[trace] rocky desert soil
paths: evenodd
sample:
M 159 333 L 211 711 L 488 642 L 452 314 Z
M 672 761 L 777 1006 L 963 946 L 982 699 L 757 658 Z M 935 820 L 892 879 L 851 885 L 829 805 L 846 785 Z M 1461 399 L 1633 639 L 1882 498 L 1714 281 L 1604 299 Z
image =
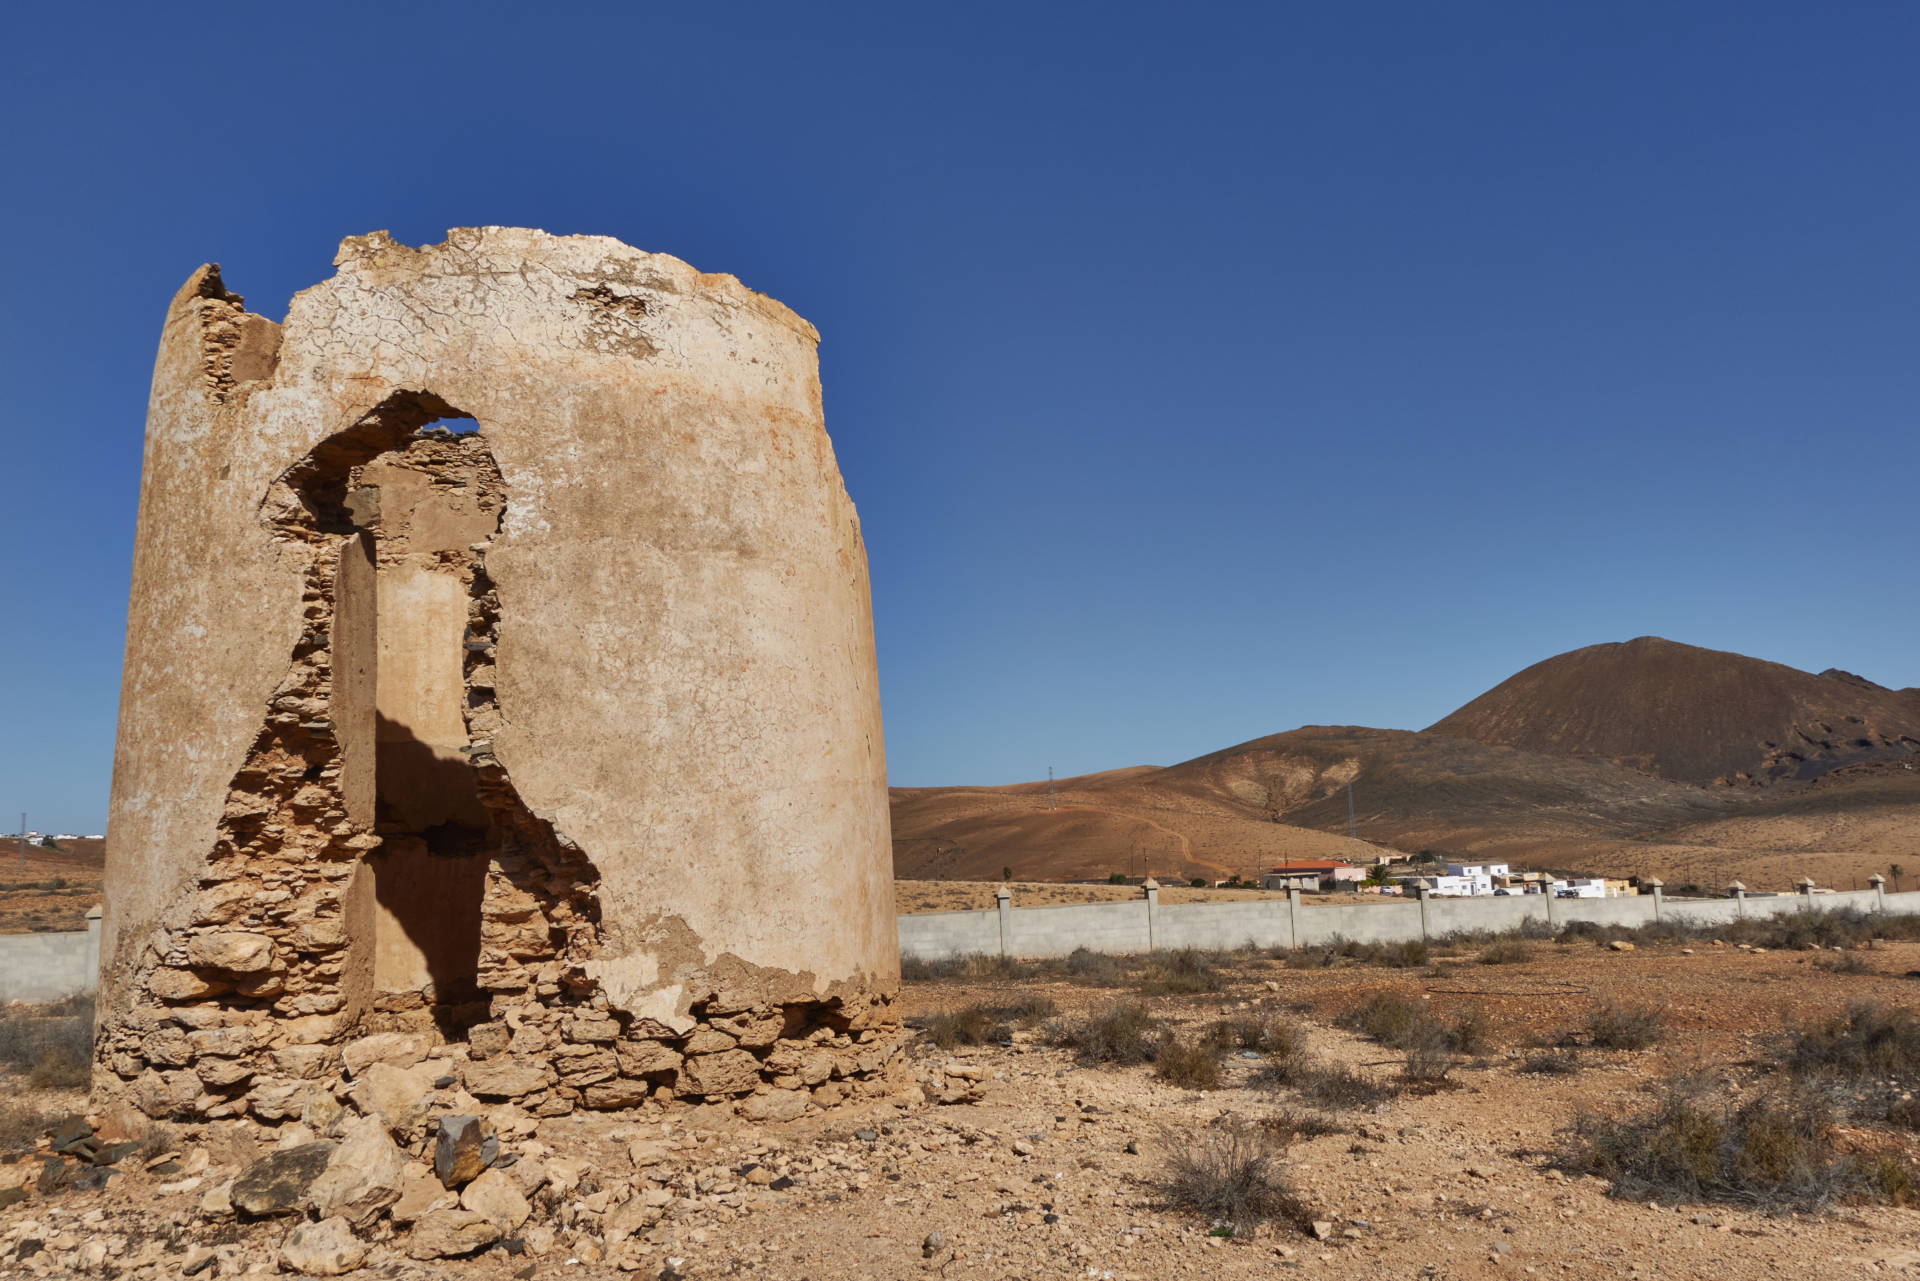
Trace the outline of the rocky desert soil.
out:
M 1751 1074 L 1785 1025 L 1867 999 L 1912 1008 L 1920 944 L 1886 943 L 1844 955 L 1660 943 L 1625 951 L 1581 941 L 1527 944 L 1521 961 L 1478 964 L 1484 945 L 1465 945 L 1419 969 L 1288 968 L 1280 958 L 1238 954 L 1223 966 L 1220 991 L 1152 996 L 1122 974 L 1090 987 L 1059 970 L 909 983 L 905 1003 L 922 1030 L 910 1052 L 911 1084 L 888 1101 L 754 1125 L 711 1109 L 537 1118 L 463 1094 L 460 1047 L 436 1047 L 425 1060 L 434 1088 L 417 1098 L 364 1090 L 277 1128 L 245 1120 L 144 1131 L 112 1116 L 55 1124 L 85 1107 L 80 1094 L 16 1090 L 6 1129 L 26 1146 L 0 1166 L 0 1276 L 233 1277 L 291 1270 L 399 1279 L 576 1277 L 953 1278 L 1384 1277 L 1850 1278 L 1920 1274 L 1920 1211 L 1846 1202 L 1812 1213 L 1614 1199 L 1603 1181 L 1561 1172 L 1552 1161 L 1577 1113 L 1619 1114 L 1645 1106 L 1650 1084 L 1677 1068 Z M 1340 1018 L 1383 992 L 1400 994 L 1447 1020 L 1478 1011 L 1482 1044 L 1454 1061 L 1445 1086 L 1354 1108 L 1310 1107 L 1292 1087 L 1259 1084 L 1268 1053 L 1228 1050 L 1217 1088 L 1187 1089 L 1157 1079 L 1151 1066 L 1086 1066 L 1046 1033 L 1117 1001 L 1138 1000 L 1185 1039 L 1224 1017 L 1302 1028 L 1310 1053 L 1384 1084 L 1401 1074 L 1401 1054 L 1340 1027 Z M 1330 1128 L 1275 1148 L 1301 1213 L 1238 1237 L 1171 1201 L 1163 1187 L 1173 1155 L 1264 1124 L 1279 1143 L 1309 1115 Z M 1666 1034 L 1644 1051 L 1579 1050 L 1573 1075 L 1528 1073 L 1536 1049 L 1608 1001 L 1661 1011 Z M 941 1048 L 929 1039 L 938 1016 L 981 1004 L 1037 1012 L 988 1043 Z M 419 1079 L 401 1037 L 362 1048 L 361 1080 Z
M 0 840 L 0 934 L 84 930 L 86 912 L 101 901 L 104 854 L 104 840 L 75 839 L 54 850 L 28 845 L 23 858 L 14 840 Z

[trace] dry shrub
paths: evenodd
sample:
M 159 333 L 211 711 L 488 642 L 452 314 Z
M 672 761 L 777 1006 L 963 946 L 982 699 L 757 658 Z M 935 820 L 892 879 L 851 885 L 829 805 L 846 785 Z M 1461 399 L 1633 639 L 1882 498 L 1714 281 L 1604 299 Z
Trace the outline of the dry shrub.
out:
M 1911 1077 L 1920 1072 L 1920 1021 L 1912 1012 L 1872 1002 L 1855 1003 L 1845 1011 L 1790 1032 L 1783 1063 L 1789 1071 L 1801 1076 L 1824 1075 L 1855 1083 L 1894 1077 Z
M 93 1025 L 93 1004 L 91 996 L 74 996 L 41 1006 L 14 1008 L 0 1014 L 0 1065 L 23 1076 L 36 1088 L 83 1088 L 89 1084 Z
M 1264 1223 L 1303 1224 L 1308 1214 L 1284 1176 L 1278 1148 L 1259 1128 L 1245 1125 L 1224 1126 L 1197 1139 L 1169 1141 L 1165 1169 L 1155 1183 L 1170 1207 L 1206 1217 L 1213 1230 L 1235 1236 L 1249 1236 Z
M 1376 995 L 1358 1010 L 1342 1019 L 1343 1024 L 1383 1044 L 1397 1047 L 1411 1044 L 1430 1035 L 1435 1022 L 1423 1004 L 1397 994 L 1382 993 Z
M 1454 1053 L 1464 1055 L 1483 1054 L 1489 1046 L 1488 1021 L 1485 1009 L 1477 1004 L 1463 1008 L 1445 1027 L 1445 1041 L 1448 1049 Z
M 43 1109 L 26 1103 L 8 1102 L 0 1104 L 0 1151 L 11 1151 L 31 1149 L 68 1115 L 64 1111 Z
M 1121 958 L 1081 947 L 1076 949 L 1064 960 L 1065 973 L 1075 982 L 1090 986 L 1119 987 L 1127 980 L 1128 967 Z
M 1345 961 L 1362 966 L 1378 966 L 1388 968 L 1421 968 L 1431 963 L 1432 953 L 1424 939 L 1389 943 L 1363 943 L 1336 937 L 1326 944 L 1285 952 L 1280 958 L 1287 969 L 1331 968 Z
M 1584 1029 L 1590 1044 L 1596 1048 L 1616 1050 L 1642 1050 L 1654 1044 L 1665 1036 L 1666 1028 L 1663 1016 L 1655 1009 L 1644 1007 L 1627 1007 L 1609 1002 L 1589 1013 Z
M 932 960 L 913 956 L 903 956 L 900 963 L 902 982 L 935 982 L 951 979 L 959 973 L 960 965 L 959 959 Z
M 1408 1048 L 1402 1070 L 1402 1080 L 1410 1088 L 1417 1091 L 1430 1091 L 1446 1085 L 1454 1063 L 1454 1055 L 1441 1044 L 1423 1043 Z
M 1153 955 L 1146 965 L 1142 991 L 1149 994 L 1201 994 L 1220 992 L 1227 981 L 1218 968 L 1219 954 L 1189 948 Z
M 996 1019 L 991 1009 L 980 1003 L 955 1011 L 941 1012 L 926 1019 L 923 1031 L 928 1041 L 942 1049 L 948 1049 L 961 1045 L 976 1046 L 1007 1039 L 1010 1029 Z
M 1046 970 L 1045 962 L 1025 961 L 1007 956 L 977 953 L 938 961 L 903 956 L 901 963 L 902 981 L 913 982 L 969 981 L 1007 981 L 1028 980 L 1043 976 Z
M 961 1045 L 973 1046 L 1004 1042 L 1010 1039 L 1013 1025 L 1031 1027 L 1059 1013 L 1052 999 L 1040 996 L 1029 996 L 1009 1004 L 976 1003 L 958 1010 L 939 1013 L 926 1018 L 921 1026 L 927 1040 L 944 1050 Z
M 1258 1123 L 1261 1129 L 1280 1146 L 1287 1146 L 1300 1139 L 1306 1139 L 1344 1132 L 1346 1128 L 1333 1118 L 1317 1113 L 1288 1108 L 1262 1118 Z
M 1520 1065 L 1517 1071 L 1534 1075 L 1556 1075 L 1565 1076 L 1579 1074 L 1584 1065 L 1572 1047 L 1554 1050 L 1543 1050 L 1530 1055 Z
M 1142 1063 L 1153 1060 L 1158 1048 L 1153 1036 L 1159 1025 L 1143 1004 L 1119 1000 L 1093 1012 L 1086 1019 L 1070 1023 L 1050 1025 L 1050 1041 L 1055 1045 L 1073 1049 L 1082 1063 L 1097 1065 Z
M 1028 980 L 1040 977 L 1044 970 L 1044 964 L 1002 955 L 976 954 L 962 959 L 959 975 L 963 979 L 977 981 L 1009 981 Z
M 996 1007 L 1000 1017 L 1023 1027 L 1032 1027 L 1058 1014 L 1058 1007 L 1051 998 L 1038 995 L 1029 995 L 1011 1003 Z
M 1322 1107 L 1334 1109 L 1370 1108 L 1395 1097 L 1394 1087 L 1342 1066 L 1328 1064 L 1310 1055 L 1301 1053 L 1271 1062 L 1253 1077 L 1251 1084 L 1258 1087 L 1296 1089 L 1304 1100 Z
M 1815 961 L 1817 967 L 1832 973 L 1850 975 L 1872 975 L 1878 972 L 1860 951 L 1848 951 L 1836 957 Z
M 1303 1098 L 1321 1106 L 1331 1108 L 1372 1108 L 1393 1098 L 1397 1092 L 1392 1086 L 1341 1066 L 1310 1065 L 1300 1074 L 1296 1084 Z
M 1304 1048 L 1306 1037 L 1304 1030 L 1295 1025 L 1260 1015 L 1244 1015 L 1233 1018 L 1218 1020 L 1209 1027 L 1206 1033 L 1207 1041 L 1222 1050 L 1248 1050 L 1284 1056 L 1296 1053 Z
M 1485 1050 L 1487 1043 L 1485 1010 L 1478 1006 L 1465 1006 L 1449 1024 L 1437 1018 L 1425 1003 L 1395 994 L 1383 993 L 1377 995 L 1357 1011 L 1342 1020 L 1344 1025 L 1390 1047 L 1408 1051 L 1444 1052 L 1455 1054 L 1475 1054 Z
M 1839 1153 L 1834 1142 L 1835 1109 L 1830 1093 L 1798 1084 L 1734 1103 L 1718 1083 L 1696 1077 L 1667 1080 L 1653 1109 L 1631 1116 L 1585 1114 L 1576 1119 L 1572 1140 L 1557 1162 L 1568 1171 L 1610 1179 L 1613 1195 L 1630 1200 L 1727 1201 L 1769 1208 L 1790 1206 L 1814 1211 L 1838 1200 L 1858 1198 L 1905 1203 L 1913 1198 L 1912 1170 L 1896 1158 Z
M 1868 945 L 1875 939 L 1920 940 L 1920 916 L 1900 914 L 1876 915 L 1849 908 L 1839 910 L 1793 911 L 1774 916 L 1752 917 L 1725 922 L 1697 923 L 1678 916 L 1634 928 L 1580 921 L 1570 922 L 1561 930 L 1563 940 L 1590 939 L 1599 944 L 1618 939 L 1644 943 L 1718 940 L 1729 945 L 1746 944 L 1780 950 L 1803 950 L 1811 948 L 1854 948 Z
M 1534 959 L 1535 951 L 1528 943 L 1516 938 L 1498 940 L 1482 950 L 1477 959 L 1480 965 L 1498 965 L 1525 963 Z
M 1920 1132 L 1920 1100 L 1909 1095 L 1907 1097 L 1894 1099 L 1886 1106 L 1885 1123 L 1896 1128 Z
M 1169 1035 L 1162 1039 L 1154 1055 L 1154 1074 L 1158 1079 L 1181 1088 L 1196 1090 L 1210 1090 L 1219 1088 L 1222 1078 L 1219 1049 L 1205 1040 L 1188 1041 Z

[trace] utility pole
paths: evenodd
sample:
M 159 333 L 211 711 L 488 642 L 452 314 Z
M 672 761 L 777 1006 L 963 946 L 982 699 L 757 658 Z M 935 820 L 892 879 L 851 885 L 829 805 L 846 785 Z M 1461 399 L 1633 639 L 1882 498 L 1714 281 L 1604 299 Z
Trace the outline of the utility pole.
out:
M 1054 777 L 1054 769 L 1050 764 L 1049 769 L 1049 809 L 1052 810 L 1058 809 L 1055 798 Z
M 24 874 L 26 863 L 27 831 L 27 813 L 21 812 L 18 842 L 18 855 L 20 871 Z
M 1347 795 L 1349 815 L 1349 833 L 1350 839 L 1357 839 L 1357 834 L 1352 781 L 1350 778 L 1347 783 Z

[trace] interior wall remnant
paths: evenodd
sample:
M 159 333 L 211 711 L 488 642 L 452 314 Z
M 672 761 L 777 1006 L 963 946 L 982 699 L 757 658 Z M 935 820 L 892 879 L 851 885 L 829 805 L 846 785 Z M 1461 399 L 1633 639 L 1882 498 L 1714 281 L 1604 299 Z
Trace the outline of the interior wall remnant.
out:
M 96 1047 L 96 1089 L 157 1117 L 290 1119 L 343 1088 L 343 1052 L 355 1039 L 391 1033 L 439 1046 L 466 1091 L 544 1115 L 722 1099 L 767 1117 L 893 1088 L 901 1075 L 885 803 L 863 548 L 819 422 L 811 327 L 732 281 L 606 241 L 484 228 L 428 251 L 403 250 L 381 235 L 346 244 L 337 281 L 299 296 L 285 329 L 250 318 L 207 270 L 176 298 L 157 368 L 122 713 L 123 740 L 218 742 L 230 779 L 155 811 L 183 757 L 141 749 L 117 761 L 109 844 L 110 944 Z M 198 539 L 174 537 L 204 494 L 219 496 Z M 244 625 L 199 607 L 224 595 Z M 182 721 L 177 690 L 202 702 Z M 421 378 L 392 377 L 418 357 Z

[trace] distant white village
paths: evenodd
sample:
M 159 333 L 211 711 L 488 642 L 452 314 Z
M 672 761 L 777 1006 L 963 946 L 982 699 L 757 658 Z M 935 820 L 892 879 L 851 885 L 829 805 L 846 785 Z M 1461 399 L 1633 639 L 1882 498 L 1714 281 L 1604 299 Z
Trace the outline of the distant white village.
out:
M 1299 861 L 1273 868 L 1261 877 L 1262 889 L 1338 890 L 1394 895 L 1417 894 L 1423 887 L 1430 895 L 1459 897 L 1480 896 L 1550 895 L 1559 898 L 1600 898 L 1638 895 L 1639 889 L 1627 880 L 1599 877 L 1558 877 L 1546 872 L 1513 872 L 1507 863 L 1445 863 L 1441 872 L 1390 874 L 1383 863 L 1370 868 L 1342 862 Z
M 56 833 L 44 833 L 36 831 L 30 831 L 23 833 L 16 833 L 0 838 L 5 841 L 17 842 L 24 838 L 27 844 L 38 847 L 44 847 L 51 843 L 74 840 L 104 840 L 104 834 Z

